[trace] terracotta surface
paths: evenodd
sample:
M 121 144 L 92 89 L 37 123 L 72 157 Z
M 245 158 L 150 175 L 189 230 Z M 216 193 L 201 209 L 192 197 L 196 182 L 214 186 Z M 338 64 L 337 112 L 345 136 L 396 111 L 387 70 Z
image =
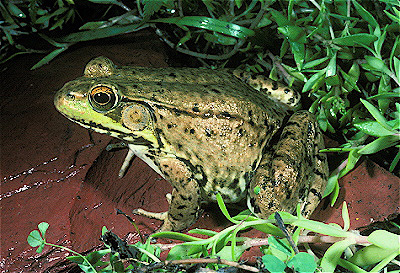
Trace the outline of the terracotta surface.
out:
M 109 151 L 104 148 L 111 142 L 119 142 L 106 136 L 93 133 L 69 121 L 53 108 L 53 93 L 69 80 L 81 75 L 85 64 L 93 57 L 101 55 L 109 57 L 117 64 L 161 67 L 166 66 L 164 48 L 155 36 L 148 32 L 142 32 L 105 42 L 98 41 L 73 48 L 39 70 L 32 71 L 28 69 L 44 56 L 22 56 L 7 64 L 8 69 L 0 75 L 2 91 L 1 110 L 1 224 L 1 250 L 0 271 L 5 272 L 58 272 L 69 265 L 63 260 L 67 253 L 47 247 L 44 253 L 38 254 L 27 244 L 26 237 L 40 222 L 45 221 L 51 224 L 46 236 L 49 242 L 66 245 L 81 253 L 101 245 L 99 239 L 103 224 L 123 238 L 129 238 L 130 244 L 138 240 L 138 235 L 126 218 L 115 213 L 117 208 L 129 214 L 135 208 L 141 207 L 153 211 L 163 211 L 167 209 L 165 194 L 171 190 L 169 184 L 138 159 L 134 160 L 126 175 L 120 180 L 117 175 L 127 150 Z M 399 211 L 399 179 L 367 160 L 340 182 L 343 186 L 340 199 L 348 202 L 353 228 L 364 226 L 375 220 L 381 220 L 391 214 Z M 194 226 L 217 230 L 229 225 L 216 207 L 207 210 Z M 314 216 L 319 220 L 341 223 L 340 212 L 341 200 L 337 207 L 325 209 Z M 161 222 L 134 216 L 135 221 L 144 234 L 150 234 L 160 227 Z M 259 254 L 256 249 L 246 254 L 248 258 Z

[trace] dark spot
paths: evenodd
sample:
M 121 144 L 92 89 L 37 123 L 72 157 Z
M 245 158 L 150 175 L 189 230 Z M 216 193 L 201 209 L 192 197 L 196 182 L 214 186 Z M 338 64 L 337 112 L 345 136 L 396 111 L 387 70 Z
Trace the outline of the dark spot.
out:
M 275 90 L 279 89 L 278 88 L 278 83 L 279 82 L 273 81 L 272 85 L 273 83 L 273 85 L 272 89 Z
M 257 77 L 257 75 L 253 74 L 251 75 L 251 79 L 255 80 Z
M 317 169 L 316 170 L 315 168 L 314 173 L 319 176 L 323 179 L 326 180 L 327 178 L 326 174 L 321 172 Z
M 169 129 L 170 129 L 174 126 L 172 124 L 168 124 L 167 127 Z
M 250 120 L 249 123 L 251 126 L 254 126 L 255 124 L 253 120 Z
M 210 137 L 214 134 L 213 130 L 212 130 L 208 128 L 206 128 L 205 131 L 206 136 L 209 137 Z
M 181 205 L 176 208 L 180 210 L 187 208 L 187 206 L 185 205 Z
M 306 189 L 307 188 L 303 187 L 301 189 L 300 187 L 299 193 L 299 197 L 300 199 L 304 199 L 306 193 Z
M 229 189 L 236 189 L 239 183 L 239 179 L 237 178 L 235 178 L 228 186 Z
M 195 130 L 194 129 L 190 129 L 190 134 L 194 134 L 195 132 Z
M 323 199 L 322 198 L 322 197 L 321 193 L 316 190 L 317 189 L 312 188 L 311 190 L 310 188 L 310 192 L 314 194 L 314 195 L 318 197 L 319 200 Z
M 178 149 L 181 149 L 182 147 L 182 145 L 178 143 Z
M 260 91 L 267 93 L 269 92 L 270 93 L 268 90 L 268 88 L 261 88 Z
M 254 213 L 258 214 L 258 213 L 262 212 L 261 211 L 258 205 L 256 205 L 255 200 L 255 198 L 251 198 L 250 201 L 251 206 L 253 207 Z
M 251 117 L 253 114 L 252 110 L 249 110 L 248 112 L 248 116 Z
M 245 132 L 245 130 L 244 130 L 241 128 L 240 127 L 238 134 L 239 132 L 239 137 L 243 136 Z
M 225 112 L 221 112 L 220 115 L 223 117 L 227 118 L 231 118 L 232 117 L 228 112 L 224 111 Z
M 293 104 L 295 100 L 294 97 L 292 97 L 287 101 L 291 104 Z
M 176 116 L 179 116 L 184 112 L 176 108 L 174 108 L 173 111 L 175 112 Z
M 216 89 L 217 88 L 213 88 L 210 90 L 218 94 L 221 93 L 220 90 Z
M 284 89 L 285 94 L 291 93 L 290 92 L 291 90 L 287 88 Z
M 272 201 L 268 203 L 268 209 L 270 209 L 274 207 L 275 205 L 276 204 Z
M 195 106 L 192 108 L 193 113 L 194 112 L 200 112 L 199 107 Z
M 292 192 L 292 190 L 288 189 L 287 188 L 286 195 L 286 199 L 290 199 Z
M 178 76 L 174 73 L 170 73 L 169 76 L 175 78 Z

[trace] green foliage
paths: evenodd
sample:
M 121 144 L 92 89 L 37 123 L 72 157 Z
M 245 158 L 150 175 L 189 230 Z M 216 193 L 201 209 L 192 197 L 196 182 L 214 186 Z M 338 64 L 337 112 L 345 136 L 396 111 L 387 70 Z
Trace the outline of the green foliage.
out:
M 246 212 L 233 217 L 229 215 L 220 195 L 218 199 L 221 210 L 235 224 L 219 232 L 201 229 L 192 229 L 189 233 L 205 236 L 205 239 L 175 232 L 163 232 L 152 234 L 145 243 L 139 242 L 133 245 L 128 245 L 104 227 L 102 232 L 105 249 L 92 252 L 84 256 L 65 247 L 48 243 L 45 238 L 45 234 L 48 227 L 48 223 L 40 223 L 37 230 L 32 231 L 28 237 L 28 243 L 33 247 L 38 247 L 37 252 L 42 252 L 45 245 L 61 248 L 75 255 L 66 258 L 77 264 L 85 272 L 125 272 L 143 267 L 153 266 L 156 270 L 147 272 L 171 272 L 167 263 L 176 260 L 198 259 L 204 257 L 217 257 L 221 260 L 237 262 L 245 250 L 256 245 L 261 246 L 262 255 L 261 260 L 261 267 L 271 272 L 285 272 L 286 268 L 291 268 L 297 272 L 341 272 L 338 266 L 352 272 L 377 272 L 384 268 L 400 254 L 400 235 L 383 230 L 376 230 L 367 237 L 359 235 L 353 231 L 347 231 L 348 222 L 347 205 L 343 203 L 343 219 L 345 223 L 344 229 L 336 224 L 326 224 L 305 219 L 300 214 L 296 216 L 281 213 L 285 223 L 294 226 L 304 228 L 317 234 L 317 238 L 337 238 L 333 244 L 328 248 L 322 257 L 315 255 L 307 244 L 303 244 L 307 252 L 298 252 L 292 248 L 287 239 L 282 237 L 283 233 L 278 236 L 265 238 L 250 238 L 238 236 L 239 231 L 260 227 L 261 225 L 276 226 L 275 219 L 262 220 L 250 215 Z M 159 258 L 161 252 L 159 244 L 152 244 L 152 238 L 166 238 L 184 242 L 174 245 L 168 254 L 167 262 L 163 263 Z M 300 246 L 303 240 L 310 237 L 298 234 L 301 229 L 297 229 L 293 237 Z M 113 241 L 112 246 L 106 242 L 104 235 Z M 209 264 L 213 268 L 219 268 L 223 265 Z M 129 247 L 130 255 L 126 254 Z M 195 260 L 190 261 L 195 264 Z
M 198 2 L 166 0 L 159 1 L 141 0 L 125 4 L 118 0 L 91 0 L 82 7 L 72 0 L 60 0 L 50 7 L 38 0 L 28 0 L 17 2 L 8 0 L 0 4 L 0 11 L 5 21 L 0 21 L 0 27 L 7 42 L 3 46 L 0 62 L 4 62 L 17 55 L 39 51 L 30 49 L 19 43 L 19 37 L 37 35 L 56 48 L 33 67 L 38 68 L 47 63 L 76 43 L 119 35 L 150 27 L 157 27 L 156 32 L 166 44 L 180 52 L 202 59 L 203 64 L 214 67 L 223 66 L 233 56 L 242 63 L 242 69 L 257 72 L 270 71 L 271 79 L 280 79 L 307 94 L 311 103 L 309 110 L 315 114 L 321 129 L 341 143 L 341 148 L 327 149 L 326 152 L 348 152 L 347 159 L 332 173 L 325 195 L 331 194 L 332 204 L 336 200 L 339 190 L 337 181 L 354 167 L 361 157 L 386 150 L 391 153 L 389 170 L 394 171 L 400 158 L 400 153 L 392 152 L 394 148 L 399 148 L 399 110 L 400 72 L 399 5 L 397 1 L 382 0 L 366 1 L 233 1 L 206 1 Z M 94 21 L 86 10 L 98 10 L 102 12 Z

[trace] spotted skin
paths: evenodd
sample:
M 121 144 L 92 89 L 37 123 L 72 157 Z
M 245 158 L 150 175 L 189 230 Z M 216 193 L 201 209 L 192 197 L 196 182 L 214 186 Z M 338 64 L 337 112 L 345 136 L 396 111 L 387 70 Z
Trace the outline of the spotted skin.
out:
M 298 203 L 302 203 L 304 214 L 309 215 L 321 198 L 327 176 L 326 157 L 318 152 L 323 146 L 323 141 L 311 114 L 303 111 L 292 113 L 299 103 L 299 95 L 292 90 L 276 82 L 272 82 L 260 75 L 253 76 L 245 72 L 234 72 L 187 68 L 169 68 L 117 67 L 106 57 L 98 57 L 88 63 L 83 76 L 65 84 L 57 93 L 54 100 L 57 110 L 71 120 L 83 126 L 125 141 L 130 151 L 119 174 L 122 175 L 133 155 L 137 156 L 172 184 L 173 190 L 169 199 L 168 212 L 156 213 L 138 209 L 135 213 L 163 220 L 162 230 L 182 230 L 194 223 L 200 214 L 202 204 L 216 201 L 216 193 L 221 194 L 225 202 L 232 203 L 248 199 L 249 207 L 259 216 L 265 218 L 274 211 L 281 210 L 292 212 Z M 255 189 L 261 190 L 255 195 Z

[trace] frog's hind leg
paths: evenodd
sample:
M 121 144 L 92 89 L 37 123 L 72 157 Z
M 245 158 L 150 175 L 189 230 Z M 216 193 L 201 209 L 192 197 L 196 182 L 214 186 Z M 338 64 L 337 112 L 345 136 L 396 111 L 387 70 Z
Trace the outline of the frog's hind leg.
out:
M 299 202 L 302 204 L 302 212 L 304 216 L 308 217 L 316 207 L 321 198 L 326 185 L 327 177 L 328 173 L 325 154 L 318 153 L 323 147 L 323 139 L 312 114 L 306 111 L 298 111 L 288 121 L 284 128 L 280 138 L 270 152 L 266 151 L 254 175 L 250 186 L 248 203 L 250 208 L 257 215 L 264 218 L 277 211 L 286 211 L 291 213 L 295 212 L 296 207 Z

